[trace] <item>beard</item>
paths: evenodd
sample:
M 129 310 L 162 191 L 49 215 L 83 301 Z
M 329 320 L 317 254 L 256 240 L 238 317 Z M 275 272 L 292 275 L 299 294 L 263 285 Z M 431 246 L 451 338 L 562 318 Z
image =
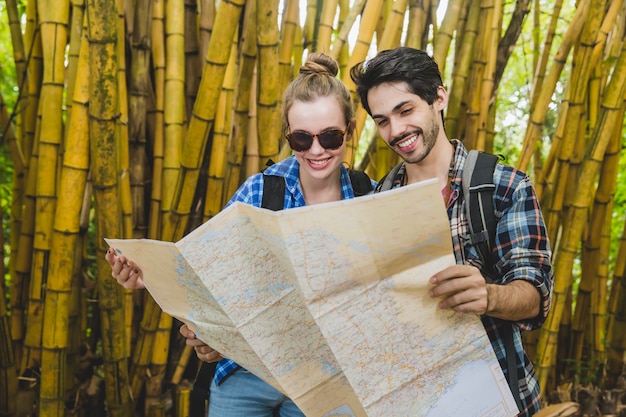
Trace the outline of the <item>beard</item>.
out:
M 393 148 L 392 148 L 397 154 L 403 158 L 406 163 L 413 164 L 419 163 L 427 157 L 435 145 L 439 132 L 439 126 L 434 119 L 431 119 L 429 126 L 426 127 L 426 130 L 419 128 L 391 141 Z M 422 136 L 422 150 L 417 149 L 408 154 L 404 153 L 393 146 L 403 139 L 411 135 Z

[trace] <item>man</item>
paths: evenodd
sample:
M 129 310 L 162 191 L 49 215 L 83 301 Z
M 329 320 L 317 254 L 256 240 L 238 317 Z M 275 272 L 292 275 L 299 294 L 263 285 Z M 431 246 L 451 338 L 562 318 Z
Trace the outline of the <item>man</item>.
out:
M 497 229 L 491 257 L 491 265 L 483 265 L 476 249 L 463 239 L 468 230 L 461 185 L 461 179 L 467 152 L 461 142 L 448 139 L 444 129 L 443 111 L 449 100 L 437 65 L 425 52 L 406 47 L 381 52 L 375 57 L 352 68 L 350 72 L 363 106 L 373 119 L 382 138 L 405 162 L 393 179 L 393 188 L 436 177 L 440 183 L 450 222 L 456 265 L 442 270 L 429 279 L 432 284 L 431 296 L 440 298 L 439 307 L 465 313 L 480 315 L 502 369 L 508 380 L 507 361 L 503 338 L 507 326 L 512 329 L 516 363 L 519 392 L 512 392 L 520 407 L 520 416 L 531 416 L 540 409 L 539 385 L 532 364 L 523 351 L 520 330 L 532 330 L 542 326 L 550 308 L 553 274 L 551 263 L 551 253 L 546 230 L 535 192 L 527 175 L 513 168 L 498 163 L 494 172 L 494 201 Z M 485 279 L 491 267 L 495 275 L 493 282 L 488 284 Z

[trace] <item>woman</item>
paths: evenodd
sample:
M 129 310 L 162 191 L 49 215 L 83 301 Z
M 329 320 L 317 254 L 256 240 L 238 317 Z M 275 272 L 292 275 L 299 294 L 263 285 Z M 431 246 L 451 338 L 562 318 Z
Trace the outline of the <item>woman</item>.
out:
M 350 94 L 344 84 L 337 78 L 338 66 L 334 59 L 323 54 L 313 53 L 299 70 L 299 76 L 288 85 L 284 97 L 282 113 L 282 130 L 294 155 L 267 168 L 264 173 L 256 174 L 247 179 L 230 200 L 228 205 L 238 201 L 261 207 L 263 192 L 264 174 L 283 177 L 285 182 L 284 209 L 347 199 L 355 196 L 348 171 L 343 165 L 347 141 L 351 139 L 355 124 Z M 250 373 L 232 361 L 223 357 L 195 336 L 184 324 L 179 331 L 187 338 L 186 343 L 194 348 L 198 357 L 207 362 L 219 361 L 210 390 L 209 415 L 213 417 L 247 417 L 251 416 L 268 417 L 300 417 L 304 415 L 291 400 L 265 382 Z M 112 268 L 112 276 L 126 288 L 143 288 L 141 270 L 123 256 L 116 256 L 112 249 L 105 256 Z M 377 185 L 372 181 L 372 189 Z

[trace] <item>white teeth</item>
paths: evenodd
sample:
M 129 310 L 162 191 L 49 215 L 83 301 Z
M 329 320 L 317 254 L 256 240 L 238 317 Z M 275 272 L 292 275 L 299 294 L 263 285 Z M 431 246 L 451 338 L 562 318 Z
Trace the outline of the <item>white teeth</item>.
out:
M 417 139 L 417 135 L 413 135 L 408 139 L 397 144 L 398 147 L 401 148 L 405 148 L 413 144 Z
M 324 159 L 326 160 L 309 160 L 309 162 L 313 165 L 322 165 L 326 163 L 327 163 L 328 159 Z

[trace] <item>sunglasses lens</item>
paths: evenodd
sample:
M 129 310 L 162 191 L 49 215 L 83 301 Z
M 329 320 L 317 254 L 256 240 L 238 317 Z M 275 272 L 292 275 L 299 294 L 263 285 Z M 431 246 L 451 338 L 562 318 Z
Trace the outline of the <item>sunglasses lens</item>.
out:
M 328 150 L 333 150 L 339 148 L 343 143 L 344 136 L 344 132 L 339 130 L 334 129 L 323 132 L 318 135 L 318 139 L 321 146 Z
M 287 137 L 290 147 L 295 151 L 301 152 L 309 150 L 313 143 L 314 138 L 317 137 L 320 145 L 327 150 L 333 150 L 342 146 L 344 138 L 345 132 L 337 129 L 333 129 L 324 131 L 317 135 L 311 135 L 310 133 L 303 131 L 294 131 L 289 133 Z
M 288 139 L 291 148 L 295 151 L 305 151 L 311 148 L 313 141 L 313 136 L 306 132 L 302 131 L 294 131 L 289 134 Z

